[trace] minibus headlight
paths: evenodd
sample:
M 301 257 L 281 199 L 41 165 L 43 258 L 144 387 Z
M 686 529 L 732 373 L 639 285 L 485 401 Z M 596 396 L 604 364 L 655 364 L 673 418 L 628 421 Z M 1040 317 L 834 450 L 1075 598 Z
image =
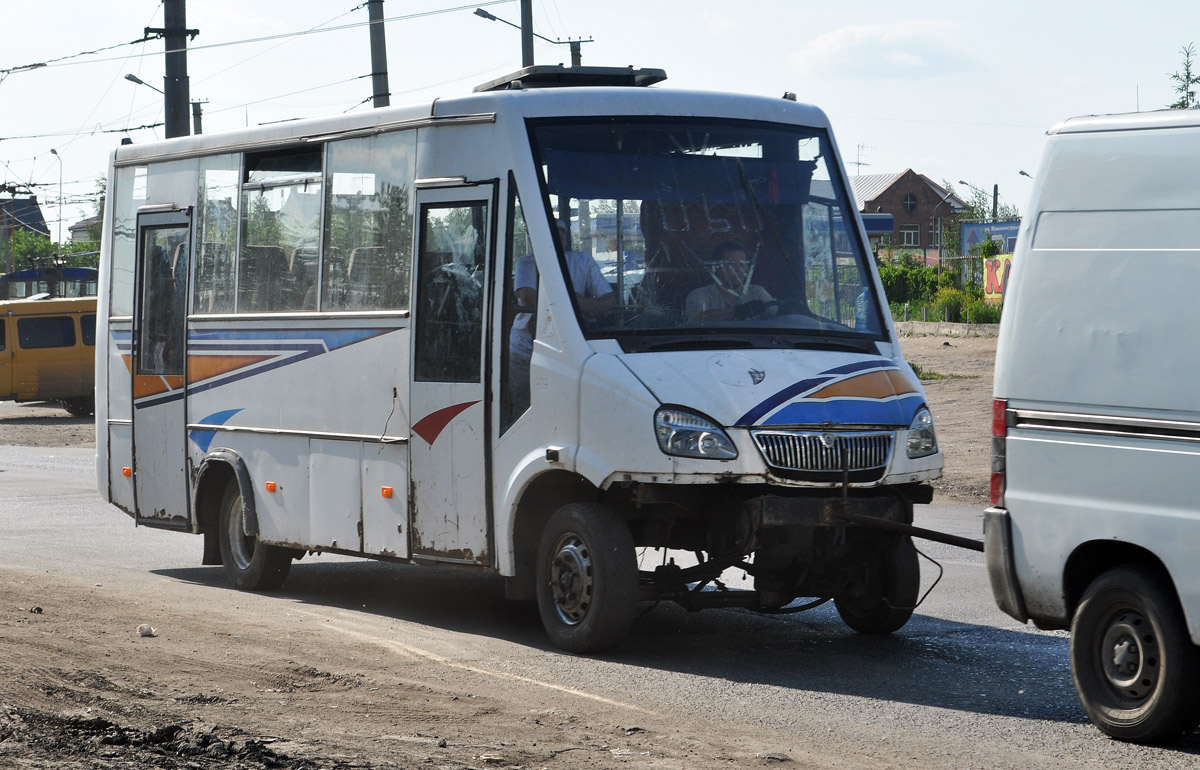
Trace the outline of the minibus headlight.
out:
M 709 419 L 685 410 L 663 407 L 655 412 L 655 432 L 661 450 L 667 455 L 708 459 L 733 459 L 737 457 L 737 451 L 732 441 L 722 428 Z
M 909 436 L 907 442 L 907 456 L 911 459 L 927 456 L 937 452 L 938 448 L 932 415 L 927 408 L 922 407 L 916 414 L 909 428 Z

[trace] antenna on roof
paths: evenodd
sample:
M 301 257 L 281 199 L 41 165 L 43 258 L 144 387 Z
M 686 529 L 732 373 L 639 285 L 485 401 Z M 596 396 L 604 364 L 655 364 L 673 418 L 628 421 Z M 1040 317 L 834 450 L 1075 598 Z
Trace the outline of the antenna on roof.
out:
M 861 168 L 871 164 L 861 161 L 861 154 L 864 149 L 876 149 L 876 147 L 866 145 L 861 143 L 857 145 L 856 154 L 856 161 L 851 165 L 855 165 L 856 169 L 856 176 L 861 176 Z

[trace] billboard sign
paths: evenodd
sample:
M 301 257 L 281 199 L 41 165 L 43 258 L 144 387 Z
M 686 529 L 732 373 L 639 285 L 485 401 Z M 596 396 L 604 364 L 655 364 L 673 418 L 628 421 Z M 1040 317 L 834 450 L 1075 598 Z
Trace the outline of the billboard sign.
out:
M 1012 253 L 1015 249 L 1015 245 L 1020 225 L 1020 220 L 993 222 L 963 223 L 961 229 L 962 256 L 969 255 L 974 247 L 987 240 L 997 240 L 1001 242 L 1001 252 Z

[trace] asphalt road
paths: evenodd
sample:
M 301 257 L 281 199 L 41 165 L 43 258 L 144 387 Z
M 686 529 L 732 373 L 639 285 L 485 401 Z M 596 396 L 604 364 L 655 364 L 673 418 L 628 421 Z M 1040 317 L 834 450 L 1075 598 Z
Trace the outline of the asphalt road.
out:
M 681 731 L 702 731 L 711 723 L 761 743 L 766 758 L 778 744 L 792 745 L 791 758 L 823 766 L 845 758 L 847 766 L 1193 768 L 1200 766 L 1200 731 L 1171 747 L 1139 747 L 1108 740 L 1089 724 L 1073 690 L 1067 659 L 1067 636 L 1020 625 L 995 609 L 980 554 L 924 541 L 917 546 L 945 571 L 907 627 L 887 638 L 867 637 L 849 632 L 830 605 L 800 615 L 767 617 L 733 609 L 690 614 L 672 605 L 646 607 L 627 642 L 606 657 L 586 658 L 562 654 L 548 646 L 534 613 L 504 601 L 502 583 L 493 576 L 325 556 L 297 563 L 282 594 L 249 597 L 236 603 L 261 623 L 264 608 L 286 606 L 335 622 L 348 643 L 373 637 L 403 638 L 406 649 L 447 663 L 447 676 L 478 672 L 669 716 Z M 128 516 L 104 504 L 95 492 L 93 450 L 0 447 L 0 549 L 9 567 L 35 576 L 60 574 L 100 582 L 119 581 L 133 592 L 158 592 L 185 601 L 228 601 L 220 568 L 200 566 L 200 538 L 134 527 Z M 978 539 L 981 511 L 935 504 L 918 510 L 918 525 Z M 931 587 L 940 567 L 923 560 L 923 585 Z M 812 750 L 807 757 L 795 757 L 797 740 Z

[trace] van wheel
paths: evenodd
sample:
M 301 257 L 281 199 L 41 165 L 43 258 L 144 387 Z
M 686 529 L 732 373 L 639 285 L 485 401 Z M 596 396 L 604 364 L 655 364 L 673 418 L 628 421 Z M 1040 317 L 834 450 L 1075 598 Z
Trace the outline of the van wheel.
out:
M 909 537 L 904 537 L 896 547 L 875 560 L 861 562 L 845 591 L 835 598 L 835 605 L 840 616 L 849 627 L 857 632 L 871 634 L 886 634 L 901 629 L 912 616 L 920 589 L 920 571 L 918 554 Z
M 64 399 L 59 401 L 60 405 L 71 415 L 77 417 L 82 417 L 91 416 L 94 412 L 94 397 L 79 397 L 81 398 Z
M 601 504 L 580 503 L 563 506 L 550 519 L 541 537 L 537 559 L 537 603 L 543 624 L 552 642 L 562 649 L 577 653 L 592 653 L 611 648 L 626 636 L 635 616 L 638 591 L 638 573 L 634 543 L 628 526 L 618 510 Z
M 1075 686 L 1086 712 L 1097 727 L 1111 737 L 1132 742 L 1152 742 L 1174 737 L 1200 724 L 1200 650 L 1192 645 L 1179 605 L 1169 582 L 1157 572 L 1141 566 L 1127 566 L 1106 571 L 1089 586 L 1073 617 L 1070 642 L 1070 660 Z
M 249 537 L 244 534 L 242 497 L 237 482 L 232 480 L 227 486 L 222 499 L 219 521 L 219 542 L 224 569 L 233 586 L 242 590 L 271 590 L 279 588 L 286 578 L 291 566 L 292 552 L 288 549 L 260 543 L 256 537 Z

